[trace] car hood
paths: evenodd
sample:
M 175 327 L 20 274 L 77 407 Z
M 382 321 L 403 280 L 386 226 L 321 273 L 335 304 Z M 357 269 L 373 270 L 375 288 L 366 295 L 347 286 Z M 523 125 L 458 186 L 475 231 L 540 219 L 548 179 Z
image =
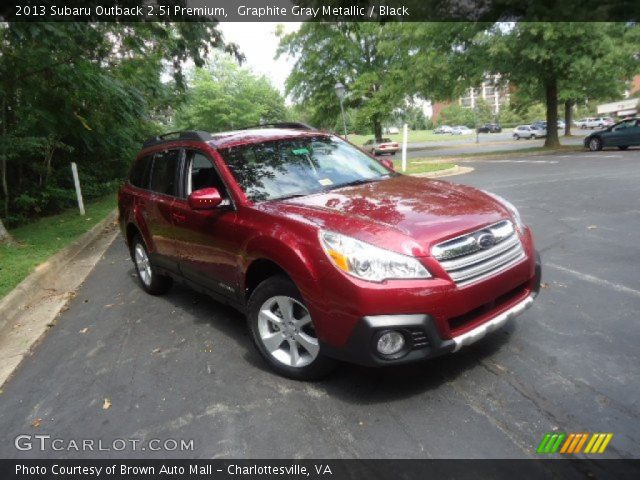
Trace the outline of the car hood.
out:
M 259 207 L 278 215 L 282 215 L 315 225 L 320 228 L 336 231 L 388 249 L 419 256 L 426 255 L 433 244 L 482 227 L 510 217 L 508 211 L 491 197 L 474 188 L 441 181 L 398 175 L 388 179 L 280 201 L 264 202 Z

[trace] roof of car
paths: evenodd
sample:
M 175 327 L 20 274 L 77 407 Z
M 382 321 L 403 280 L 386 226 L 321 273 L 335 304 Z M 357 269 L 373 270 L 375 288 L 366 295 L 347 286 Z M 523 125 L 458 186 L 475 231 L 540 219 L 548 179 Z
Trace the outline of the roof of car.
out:
M 215 133 L 211 135 L 212 139 L 208 142 L 216 148 L 226 148 L 239 145 L 253 143 L 290 138 L 301 137 L 314 137 L 319 135 L 326 136 L 331 134 L 317 130 L 306 130 L 279 128 L 254 128 L 256 129 L 239 130 Z
M 203 131 L 186 131 L 172 132 L 153 137 L 145 142 L 143 148 L 166 144 L 171 142 L 184 141 L 206 142 L 215 148 L 226 148 L 239 145 L 253 143 L 289 138 L 301 137 L 328 136 L 330 133 L 317 130 L 304 124 L 294 123 L 279 123 L 267 125 L 251 127 L 230 131 L 211 133 Z

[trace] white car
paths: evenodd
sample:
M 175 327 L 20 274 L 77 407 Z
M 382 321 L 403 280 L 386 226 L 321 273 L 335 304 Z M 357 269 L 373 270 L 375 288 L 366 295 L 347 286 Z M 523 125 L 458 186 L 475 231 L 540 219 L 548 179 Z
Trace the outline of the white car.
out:
M 453 135 L 467 135 L 475 133 L 472 130 L 465 126 L 456 126 L 452 128 L 450 133 Z
M 576 126 L 580 127 L 581 129 L 585 129 L 589 128 L 591 129 L 598 128 L 602 128 L 610 126 L 613 124 L 613 120 L 607 117 L 589 117 L 587 118 L 580 119 L 574 122 Z
M 399 128 L 395 127 L 389 127 L 386 129 L 386 133 L 389 134 L 399 134 L 400 132 Z
M 520 138 L 529 139 L 533 139 L 542 138 L 546 136 L 546 130 L 534 127 L 530 125 L 521 125 L 514 128 L 513 133 L 513 138 L 518 141 Z
M 453 128 L 447 125 L 443 125 L 434 129 L 434 134 L 450 134 Z

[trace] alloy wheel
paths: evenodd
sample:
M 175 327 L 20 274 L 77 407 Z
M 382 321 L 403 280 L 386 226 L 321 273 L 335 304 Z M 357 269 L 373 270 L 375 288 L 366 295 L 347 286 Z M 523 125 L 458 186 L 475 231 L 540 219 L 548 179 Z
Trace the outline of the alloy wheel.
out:
M 136 267 L 140 278 L 144 285 L 148 287 L 151 285 L 152 277 L 152 272 L 150 262 L 146 251 L 143 245 L 139 243 L 136 243 L 134 251 L 134 255 Z
M 266 300 L 260 308 L 258 316 L 258 331 L 261 343 L 273 358 L 282 364 L 292 367 L 303 367 L 313 362 L 319 354 L 319 345 L 309 312 L 303 304 L 289 296 L 275 296 Z

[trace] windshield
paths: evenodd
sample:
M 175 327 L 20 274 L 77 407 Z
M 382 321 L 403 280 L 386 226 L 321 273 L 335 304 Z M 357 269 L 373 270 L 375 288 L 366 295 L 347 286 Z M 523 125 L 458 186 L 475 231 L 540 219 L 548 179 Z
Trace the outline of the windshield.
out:
M 256 202 L 312 194 L 348 185 L 380 180 L 389 176 L 390 172 L 378 162 L 351 145 L 334 136 L 317 136 L 278 140 L 221 149 L 220 153 L 249 199 Z

